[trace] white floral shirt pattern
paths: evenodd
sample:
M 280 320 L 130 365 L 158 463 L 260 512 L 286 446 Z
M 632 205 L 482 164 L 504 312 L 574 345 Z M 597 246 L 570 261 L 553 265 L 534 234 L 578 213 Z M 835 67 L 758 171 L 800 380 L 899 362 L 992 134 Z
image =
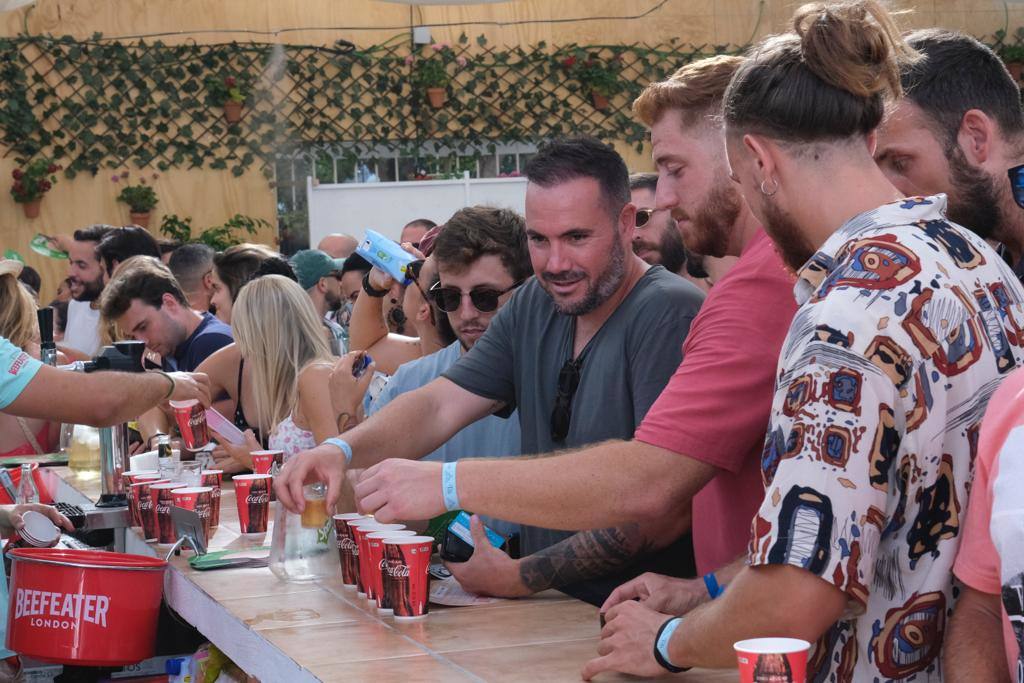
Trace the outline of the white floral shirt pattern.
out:
M 988 400 L 1002 379 L 1024 360 L 1024 291 L 1013 273 L 983 240 L 945 219 L 945 196 L 905 199 L 856 216 L 831 236 L 800 272 L 795 292 L 800 306 L 780 356 L 771 421 L 762 460 L 766 496 L 753 522 L 750 558 L 752 565 L 789 564 L 806 569 L 843 590 L 849 600 L 847 613 L 815 646 L 807 681 L 941 681 L 941 647 L 947 621 L 953 606 L 952 569 L 967 499 L 980 422 Z

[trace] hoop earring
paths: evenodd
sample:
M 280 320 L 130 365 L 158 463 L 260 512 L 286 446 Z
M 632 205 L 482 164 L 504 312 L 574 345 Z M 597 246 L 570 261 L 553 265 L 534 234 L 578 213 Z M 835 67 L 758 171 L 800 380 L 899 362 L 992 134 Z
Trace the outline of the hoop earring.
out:
M 772 197 L 776 194 L 779 189 L 778 181 L 774 179 L 770 179 L 774 185 L 771 191 L 766 190 L 765 186 L 769 179 L 766 179 L 761 181 L 760 188 L 760 192 L 767 197 Z

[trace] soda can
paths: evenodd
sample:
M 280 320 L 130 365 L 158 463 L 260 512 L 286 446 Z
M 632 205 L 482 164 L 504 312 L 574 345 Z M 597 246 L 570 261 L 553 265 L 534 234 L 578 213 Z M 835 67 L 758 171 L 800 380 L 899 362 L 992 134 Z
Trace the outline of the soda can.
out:
M 177 539 L 174 523 L 170 515 L 170 510 L 174 503 L 172 494 L 173 490 L 185 487 L 183 482 L 161 482 L 150 485 L 151 496 L 154 504 L 154 510 L 157 526 L 157 541 L 162 544 L 173 544 Z
M 389 575 L 392 593 L 390 600 L 396 620 L 416 619 L 425 616 L 429 610 L 429 566 L 433 549 L 434 539 L 428 536 L 410 536 L 384 539 L 384 571 Z
M 212 491 L 211 498 L 211 507 L 210 526 L 212 531 L 219 526 L 222 486 L 223 470 L 204 470 L 201 474 L 201 485 L 211 487 Z
M 372 578 L 374 585 L 374 595 L 378 610 L 384 613 L 392 613 L 392 608 L 390 595 L 387 591 L 391 588 L 391 576 L 386 574 L 386 563 L 384 559 L 384 542 L 389 538 L 418 536 L 416 531 L 405 529 L 401 530 L 373 532 L 367 534 L 367 543 L 369 555 L 368 564 L 371 568 Z
M 350 526 L 350 522 L 373 519 L 359 513 L 344 513 L 333 516 L 335 526 L 337 543 L 342 571 L 342 577 L 343 585 L 353 587 L 357 585 L 359 576 L 358 557 L 358 549 Z
M 263 534 L 267 533 L 272 482 L 271 474 L 238 475 L 233 478 L 241 534 Z
M 198 450 L 211 441 L 204 408 L 196 399 L 185 401 L 169 401 L 184 444 L 189 449 Z
M 201 487 L 186 487 L 172 490 L 172 498 L 174 506 L 195 512 L 202 521 L 206 540 L 210 537 L 212 507 L 212 487 L 199 486 Z

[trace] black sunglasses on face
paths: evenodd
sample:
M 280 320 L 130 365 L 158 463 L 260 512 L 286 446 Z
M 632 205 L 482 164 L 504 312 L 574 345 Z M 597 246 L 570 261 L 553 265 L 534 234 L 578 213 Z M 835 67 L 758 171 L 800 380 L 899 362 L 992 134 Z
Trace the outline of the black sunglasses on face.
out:
M 635 218 L 635 227 L 641 228 L 647 225 L 656 209 L 645 208 L 643 209 L 638 209 Z
M 557 390 L 554 406 L 551 417 L 551 439 L 556 442 L 562 442 L 566 439 L 570 427 L 572 402 L 580 381 L 580 373 L 582 366 L 582 359 L 568 359 L 559 372 Z
M 1019 165 L 1009 169 L 1008 174 L 1014 199 L 1018 206 L 1024 209 L 1024 165 Z
M 500 297 L 519 286 L 521 281 L 504 290 L 499 290 L 485 287 L 472 289 L 468 294 L 473 306 L 480 312 L 487 313 L 495 311 L 498 307 Z M 450 313 L 457 311 L 461 305 L 464 294 L 460 289 L 452 287 L 443 287 L 439 281 L 429 291 L 430 297 L 436 307 L 443 312 Z

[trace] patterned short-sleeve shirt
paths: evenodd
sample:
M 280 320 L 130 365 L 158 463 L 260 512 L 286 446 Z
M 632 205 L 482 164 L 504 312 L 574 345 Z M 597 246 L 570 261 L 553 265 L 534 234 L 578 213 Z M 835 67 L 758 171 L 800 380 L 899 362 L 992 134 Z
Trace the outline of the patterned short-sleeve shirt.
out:
M 768 436 L 762 458 L 765 498 L 753 523 L 750 556 L 752 565 L 787 564 L 806 569 L 838 587 L 848 596 L 848 611 L 814 648 L 810 681 L 941 680 L 941 645 L 953 604 L 952 567 L 959 543 L 982 413 L 1000 381 L 1024 359 L 1024 291 L 1012 271 L 983 240 L 945 219 L 945 196 L 905 199 L 856 216 L 831 236 L 800 272 L 795 292 L 800 306 L 781 352 Z

